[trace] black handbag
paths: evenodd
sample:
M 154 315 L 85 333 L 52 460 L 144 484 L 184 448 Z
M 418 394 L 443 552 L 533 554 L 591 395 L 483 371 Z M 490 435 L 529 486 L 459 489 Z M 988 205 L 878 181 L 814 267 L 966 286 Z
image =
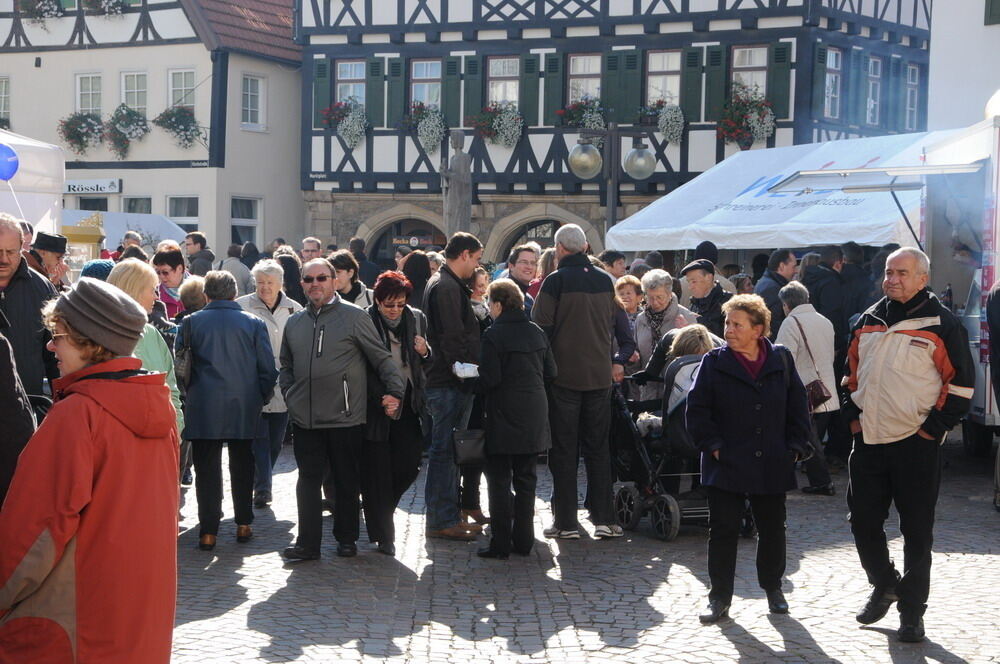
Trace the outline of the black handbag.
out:
M 174 360 L 174 370 L 177 386 L 181 394 L 185 395 L 190 383 L 193 366 L 193 355 L 192 350 L 189 344 L 188 334 L 184 332 L 185 328 L 182 324 L 181 330 L 178 333 L 181 337 L 182 342 L 180 347 L 176 349 Z
M 483 464 L 486 460 L 485 441 L 485 429 L 468 429 L 466 430 L 455 430 L 453 434 L 454 444 L 454 456 L 456 465 L 462 466 Z

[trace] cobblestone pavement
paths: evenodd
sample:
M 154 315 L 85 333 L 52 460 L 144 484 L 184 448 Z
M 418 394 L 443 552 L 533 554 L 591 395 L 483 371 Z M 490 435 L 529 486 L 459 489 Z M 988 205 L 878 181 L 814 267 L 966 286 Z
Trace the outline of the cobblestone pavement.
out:
M 179 595 L 173 657 L 174 663 L 397 661 L 432 662 L 847 662 L 1000 662 L 1000 516 L 991 505 L 991 463 L 965 457 L 959 445 L 948 443 L 939 505 L 930 606 L 925 619 L 929 639 L 923 644 L 902 644 L 895 641 L 896 611 L 872 627 L 859 627 L 853 616 L 868 592 L 845 519 L 846 472 L 836 476 L 837 497 L 789 495 L 787 592 L 791 615 L 771 616 L 755 578 L 752 540 L 742 540 L 731 619 L 710 627 L 696 621 L 706 597 L 706 530 L 687 526 L 672 543 L 655 539 L 647 517 L 636 531 L 619 540 L 549 541 L 540 533 L 550 522 L 548 472 L 540 465 L 534 554 L 505 561 L 481 560 L 474 555 L 478 545 L 423 538 L 423 473 L 396 513 L 398 557 L 380 555 L 362 541 L 358 558 L 337 559 L 327 516 L 321 561 L 284 564 L 278 552 L 293 541 L 296 517 L 294 459 L 286 447 L 277 466 L 274 509 L 258 510 L 253 541 L 238 545 L 229 501 L 215 552 L 198 552 L 194 490 L 187 489 L 179 547 Z M 902 562 L 901 539 L 894 519 L 887 526 L 896 560 Z

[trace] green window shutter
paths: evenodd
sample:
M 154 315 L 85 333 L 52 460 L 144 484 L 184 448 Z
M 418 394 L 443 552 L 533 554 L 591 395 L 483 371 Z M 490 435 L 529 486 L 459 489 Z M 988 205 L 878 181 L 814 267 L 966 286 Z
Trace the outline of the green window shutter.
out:
M 643 105 L 642 94 L 642 64 L 644 51 L 621 51 L 621 70 L 619 94 L 619 108 L 617 114 L 618 121 L 624 123 L 636 123 L 638 119 L 638 108 Z
M 609 120 L 618 121 L 624 101 L 621 96 L 622 59 L 620 53 L 612 52 L 603 54 L 602 62 L 600 96 L 601 105 L 606 111 L 606 115 Z
M 820 44 L 816 44 L 814 52 L 813 61 L 813 116 L 815 120 L 820 120 L 824 118 L 825 104 L 826 80 L 826 73 L 828 48 Z
M 470 116 L 479 113 L 484 106 L 483 97 L 483 58 L 479 56 L 465 56 L 464 91 L 465 115 Z
M 860 126 L 867 126 L 868 96 L 868 66 L 869 54 L 864 51 L 852 49 L 850 53 L 850 60 L 847 64 L 850 78 L 847 97 L 843 105 L 846 112 L 846 122 Z M 884 106 L 880 111 L 880 115 L 884 112 Z M 879 117 L 880 125 L 884 119 Z
M 520 72 L 518 108 L 524 119 L 526 127 L 538 125 L 539 81 L 540 55 L 522 55 L 520 61 Z
M 385 123 L 385 106 L 384 73 L 385 63 L 383 58 L 368 58 L 366 62 L 366 79 L 365 96 L 366 115 L 370 124 L 374 127 L 383 127 Z
M 446 57 L 443 63 L 442 110 L 448 127 L 462 127 L 461 108 L 461 61 L 459 57 Z
M 545 54 L 545 66 L 543 77 L 545 82 L 544 97 L 544 113 L 543 124 L 556 126 L 559 122 L 559 117 L 556 112 L 564 107 L 564 91 L 565 85 L 563 73 L 563 57 L 559 54 Z
M 405 60 L 401 58 L 388 58 L 387 70 L 388 89 L 386 102 L 387 112 L 386 122 L 389 127 L 395 127 L 400 123 L 404 115 L 408 114 L 409 110 L 406 105 L 405 74 Z
M 986 0 L 986 5 L 985 24 L 988 25 L 1000 24 L 1000 0 Z
M 791 57 L 792 53 L 792 44 L 785 42 L 772 44 L 769 50 L 769 65 L 767 79 L 768 100 L 772 103 L 774 113 L 776 118 L 790 118 Z
M 705 119 L 709 121 L 718 121 L 722 115 L 722 110 L 728 95 L 729 89 L 727 71 L 727 51 L 725 46 L 708 46 L 707 50 L 706 77 L 705 84 L 706 90 Z
M 324 127 L 324 117 L 322 111 L 328 108 L 331 103 L 331 77 L 332 60 L 328 58 L 314 59 L 313 93 L 314 127 Z
M 701 122 L 702 86 L 702 71 L 703 49 L 699 47 L 683 49 L 682 58 L 680 104 L 685 119 L 689 122 Z

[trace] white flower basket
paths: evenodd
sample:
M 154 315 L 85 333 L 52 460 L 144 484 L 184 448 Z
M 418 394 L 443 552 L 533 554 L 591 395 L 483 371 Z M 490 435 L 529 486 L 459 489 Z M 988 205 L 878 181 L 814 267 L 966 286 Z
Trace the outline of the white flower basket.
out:
M 426 107 L 425 115 L 419 122 L 417 128 L 417 137 L 421 145 L 428 154 L 436 154 L 439 150 L 447 130 L 443 115 L 437 107 L 433 106 Z
M 595 130 L 606 129 L 606 123 L 602 113 L 598 108 L 589 108 L 583 112 L 581 127 Z M 603 138 L 594 138 L 593 143 L 598 149 L 602 149 L 603 145 Z
M 364 139 L 367 133 L 369 126 L 367 119 L 364 105 L 359 103 L 352 103 L 350 111 L 338 125 L 336 129 L 338 134 L 343 138 L 348 148 L 353 151 Z
M 663 107 L 659 112 L 657 120 L 657 126 L 658 130 L 664 137 L 665 141 L 669 144 L 679 144 L 682 139 L 685 120 L 682 111 L 678 105 L 669 104 Z
M 494 119 L 493 124 L 493 128 L 495 135 L 493 142 L 507 148 L 514 148 L 520 140 L 523 130 L 524 122 L 523 117 L 517 110 L 513 104 L 506 104 Z
M 750 130 L 755 142 L 764 142 L 775 133 L 775 117 L 773 111 L 769 108 L 765 108 L 758 114 L 751 114 L 747 121 L 747 125 Z

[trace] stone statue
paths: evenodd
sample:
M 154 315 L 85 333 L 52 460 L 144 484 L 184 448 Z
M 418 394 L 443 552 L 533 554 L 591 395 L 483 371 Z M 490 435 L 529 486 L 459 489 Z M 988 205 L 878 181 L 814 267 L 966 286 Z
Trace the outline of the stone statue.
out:
M 457 232 L 469 232 L 471 221 L 472 189 L 472 161 L 470 155 L 463 150 L 465 136 L 462 130 L 451 130 L 450 135 L 450 143 L 455 152 L 448 164 L 443 158 L 441 166 L 442 189 L 444 204 L 444 219 L 448 237 Z

